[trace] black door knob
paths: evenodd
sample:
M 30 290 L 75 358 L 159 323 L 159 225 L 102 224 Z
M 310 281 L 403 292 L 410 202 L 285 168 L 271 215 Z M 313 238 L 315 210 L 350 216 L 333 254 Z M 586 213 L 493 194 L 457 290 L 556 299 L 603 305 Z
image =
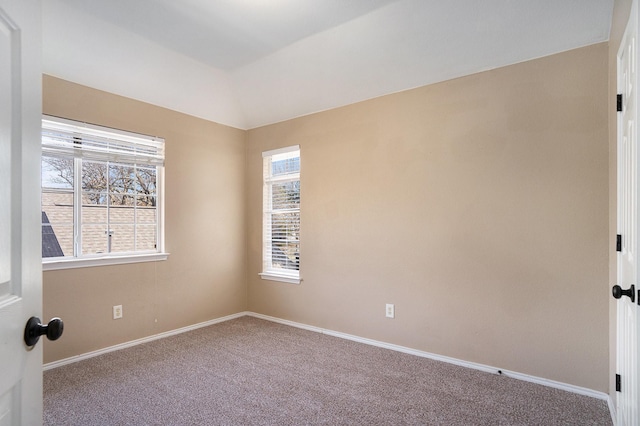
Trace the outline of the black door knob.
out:
M 27 346 L 32 346 L 37 343 L 41 335 L 46 335 L 49 340 L 57 340 L 62 335 L 64 328 L 63 321 L 59 318 L 54 318 L 46 325 L 41 324 L 39 318 L 35 317 L 31 317 L 28 321 L 25 328 L 24 339 Z
M 629 289 L 625 290 L 624 290 L 618 285 L 614 285 L 612 289 L 612 294 L 614 298 L 619 299 L 623 296 L 628 296 L 631 300 L 631 302 L 635 302 L 635 286 L 632 284 Z

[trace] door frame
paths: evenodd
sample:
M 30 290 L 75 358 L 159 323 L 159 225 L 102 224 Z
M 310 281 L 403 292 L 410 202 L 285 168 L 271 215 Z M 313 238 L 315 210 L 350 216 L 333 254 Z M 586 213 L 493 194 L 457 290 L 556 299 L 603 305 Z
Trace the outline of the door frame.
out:
M 615 249 L 615 283 L 627 288 L 630 283 L 623 282 L 622 277 L 621 255 L 628 250 L 627 241 L 633 241 L 635 257 L 631 262 L 635 266 L 635 270 L 630 279 L 637 289 L 640 285 L 637 281 L 640 274 L 640 217 L 640 179 L 638 179 L 640 168 L 640 150 L 638 134 L 640 110 L 638 90 L 638 71 L 638 47 L 640 31 L 640 25 L 638 13 L 638 0 L 633 0 L 629 16 L 621 39 L 616 52 L 616 94 L 622 94 L 624 98 L 626 81 L 621 59 L 623 55 L 631 25 L 635 24 L 635 41 L 631 51 L 625 53 L 633 55 L 636 69 L 632 92 L 633 96 L 632 100 L 635 110 L 633 132 L 631 136 L 634 141 L 635 151 L 630 151 L 635 160 L 635 210 L 634 215 L 636 223 L 634 232 L 630 235 L 622 235 L 622 245 L 621 250 Z M 616 111 L 616 145 L 615 184 L 616 204 L 615 217 L 617 234 L 622 234 L 620 225 L 624 214 L 620 184 L 624 170 L 620 165 L 623 155 L 622 151 L 625 134 L 623 113 Z M 616 375 L 621 373 L 621 366 L 622 354 L 620 350 L 624 343 L 621 338 L 622 310 L 627 307 L 620 304 L 632 303 L 625 296 L 614 302 L 615 310 L 615 335 L 614 368 L 612 382 L 616 382 Z M 613 388 L 609 400 L 609 405 L 614 425 L 623 425 L 621 414 L 618 410 L 623 394 Z M 638 343 L 640 336 L 640 310 L 636 300 L 630 308 L 635 310 L 635 326 L 636 342 L 631 342 L 632 347 L 631 352 L 636 352 L 637 359 Z M 636 371 L 636 377 L 622 377 L 622 390 L 626 389 L 623 383 L 635 380 L 635 389 L 638 396 L 640 377 L 640 371 Z M 640 403 L 635 400 L 635 407 L 630 411 L 635 412 L 635 416 L 640 416 Z M 626 109 L 627 99 L 623 99 L 623 109 Z M 640 363 L 636 360 L 636 369 L 640 368 Z M 640 292 L 635 295 L 640 296 Z

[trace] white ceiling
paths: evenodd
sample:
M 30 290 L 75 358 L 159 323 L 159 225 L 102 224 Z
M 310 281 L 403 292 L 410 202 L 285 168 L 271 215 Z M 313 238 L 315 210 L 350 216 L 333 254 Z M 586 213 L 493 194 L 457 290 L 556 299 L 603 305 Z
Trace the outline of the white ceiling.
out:
M 48 0 L 43 3 L 43 69 L 47 74 L 239 128 L 247 129 L 400 91 L 608 40 L 614 0 L 180 0 Z

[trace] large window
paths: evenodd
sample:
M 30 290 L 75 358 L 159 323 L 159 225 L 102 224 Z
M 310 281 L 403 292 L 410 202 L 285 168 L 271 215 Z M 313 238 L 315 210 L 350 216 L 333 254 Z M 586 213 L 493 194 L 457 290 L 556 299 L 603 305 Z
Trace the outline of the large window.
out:
M 161 259 L 163 251 L 162 218 L 162 189 L 164 158 L 164 143 L 162 139 L 46 116 L 42 120 L 42 255 L 44 268 L 91 266 L 98 264 Z
M 300 283 L 299 267 L 300 263 L 300 153 L 299 146 L 293 146 L 263 153 L 263 269 L 261 275 L 263 279 L 271 279 L 294 283 Z

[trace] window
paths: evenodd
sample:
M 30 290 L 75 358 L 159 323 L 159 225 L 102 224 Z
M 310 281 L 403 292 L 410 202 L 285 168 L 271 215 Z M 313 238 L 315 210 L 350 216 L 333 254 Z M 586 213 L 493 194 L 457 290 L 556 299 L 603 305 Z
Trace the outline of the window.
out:
M 164 140 L 157 138 L 46 116 L 42 120 L 42 247 L 43 269 L 51 269 L 164 259 L 163 249 L 162 192 L 164 157 Z
M 299 266 L 300 252 L 300 153 L 299 146 L 293 146 L 263 153 L 263 269 L 261 275 L 263 279 L 270 279 L 300 284 Z

